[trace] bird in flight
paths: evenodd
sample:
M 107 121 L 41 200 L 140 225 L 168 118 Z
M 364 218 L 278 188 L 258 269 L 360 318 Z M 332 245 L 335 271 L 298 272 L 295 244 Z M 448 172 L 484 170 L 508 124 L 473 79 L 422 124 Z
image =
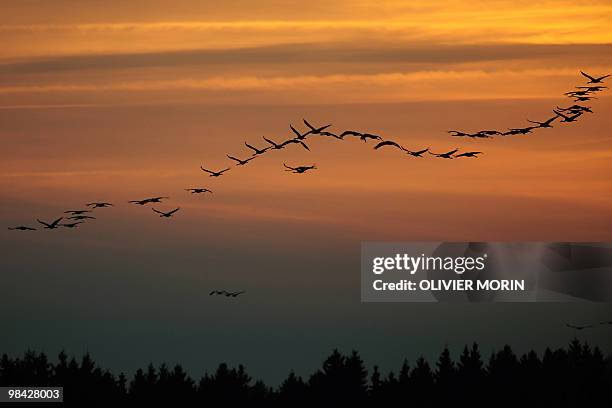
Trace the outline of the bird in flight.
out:
M 8 227 L 9 230 L 29 231 L 34 231 L 37 229 L 35 228 L 24 226 L 17 226 L 15 227 Z
M 592 108 L 584 106 L 578 105 L 573 105 L 567 108 L 561 108 L 557 106 L 557 110 L 563 112 L 568 111 L 571 113 L 576 113 L 580 111 L 591 113 L 595 113 L 590 109 Z
M 289 139 L 281 144 L 283 147 L 290 144 L 299 144 L 307 150 L 310 151 L 309 147 L 301 140 L 297 139 Z
M 333 125 L 330 124 L 317 128 L 312 125 L 305 119 L 303 119 L 304 124 L 310 129 L 306 134 L 319 134 L 324 130 L 328 128 Z
M 494 135 L 501 135 L 501 132 L 500 132 L 496 130 L 482 130 L 478 132 L 475 134 L 471 136 L 474 137 L 481 137 L 485 136 L 488 137 Z
M 555 110 L 554 112 L 558 115 L 564 119 L 560 121 L 563 122 L 567 123 L 571 122 L 575 122 L 577 118 L 581 116 L 584 113 L 580 112 L 579 112 L 571 116 L 567 116 L 564 114 L 560 112 Z
M 332 137 L 341 140 L 343 140 L 343 138 L 338 135 L 331 132 L 325 131 L 318 133 L 318 135 L 323 136 Z
M 311 134 L 309 133 L 311 132 L 307 132 L 303 134 L 302 134 L 290 124 L 290 128 L 296 136 L 296 140 L 297 139 L 301 140 L 306 139 L 307 135 Z
M 316 165 L 313 164 L 312 166 L 302 166 L 294 167 L 288 166 L 284 163 L 283 162 L 284 166 L 289 170 L 285 170 L 292 172 L 296 174 L 300 174 L 304 173 L 309 170 L 316 169 Z
M 57 219 L 50 223 L 45 222 L 38 219 L 37 220 L 40 224 L 44 225 L 44 229 L 55 229 L 59 226 L 59 222 L 65 217 L 61 217 Z
M 557 115 L 543 122 L 534 121 L 528 120 L 527 121 L 538 125 L 539 128 L 550 128 L 554 127 L 550 124 L 554 121 L 560 116 Z
M 65 214 L 78 215 L 84 214 L 92 211 L 90 210 L 67 210 L 69 211 L 64 211 Z
M 193 194 L 198 194 L 208 192 L 208 193 L 212 193 L 212 191 L 206 188 L 188 188 L 190 189 L 185 189 L 185 191 L 188 191 L 192 193 Z
M 594 77 L 582 71 L 580 71 L 582 75 L 589 79 L 589 80 L 587 83 L 597 84 L 595 83 L 603 83 L 603 79 L 604 79 L 611 76 L 611 74 L 606 75 L 599 77 Z
M 264 153 L 271 148 L 269 147 L 267 147 L 263 149 L 259 149 L 245 142 L 246 147 L 254 151 L 254 155 L 260 155 Z
M 594 326 L 592 325 L 587 325 L 581 326 L 569 324 L 566 323 L 566 326 L 573 329 L 578 330 L 582 330 L 587 328 L 591 328 Z
M 382 138 L 381 136 L 368 133 L 364 133 L 362 134 L 361 134 L 360 138 L 363 142 L 367 142 L 368 139 L 377 140 L 382 140 Z
M 472 134 L 467 133 L 460 131 L 454 130 L 450 130 L 446 133 L 448 133 L 452 136 L 459 137 L 468 136 L 472 136 Z
M 351 130 L 346 130 L 348 131 L 345 131 L 341 134 L 339 136 L 340 139 L 342 139 L 346 136 L 352 136 L 361 137 L 362 133 L 360 132 L 355 131 Z
M 251 156 L 251 157 L 244 160 L 242 160 L 232 156 L 226 155 L 229 159 L 236 161 L 238 163 L 237 166 L 239 166 L 247 164 L 247 163 L 255 158 L 255 156 Z
M 286 145 L 282 143 L 280 144 L 279 144 L 269 139 L 264 136 L 263 139 L 271 145 L 270 148 L 272 149 L 279 150 L 281 149 Z
M 94 209 L 97 208 L 105 208 L 111 206 L 113 206 L 113 204 L 106 202 L 94 202 L 86 204 L 86 206 L 91 207 Z
M 585 102 L 593 99 L 597 99 L 596 97 L 588 96 L 576 96 L 574 100 L 574 102 Z
M 392 146 L 397 148 L 403 151 L 405 151 L 407 150 L 397 143 L 393 141 L 382 141 L 375 146 L 374 149 L 377 150 L 382 147 L 387 146 Z
M 135 200 L 129 201 L 129 203 L 133 203 L 139 205 L 145 205 L 151 203 L 159 203 L 164 199 L 169 199 L 169 197 L 155 197 L 151 198 L 148 198 L 140 200 Z
M 453 158 L 453 154 L 454 154 L 460 150 L 456 148 L 448 152 L 439 154 L 434 153 L 430 152 L 428 152 L 432 155 L 440 158 L 451 159 Z
M 75 220 L 81 220 L 92 219 L 96 219 L 96 217 L 84 215 L 76 215 L 68 218 L 68 219 Z
M 455 158 L 464 157 L 474 157 L 474 158 L 478 157 L 479 154 L 483 154 L 483 152 L 477 151 L 472 151 L 468 152 L 465 152 L 454 156 Z
M 218 177 L 223 175 L 223 173 L 230 170 L 230 168 L 228 168 L 218 171 L 213 171 L 206 169 L 201 166 L 200 165 L 201 170 L 205 172 L 210 173 L 210 176 L 208 177 Z
M 582 96 L 586 96 L 591 93 L 591 91 L 585 90 L 581 91 L 570 91 L 563 94 L 571 97 Z
M 422 155 L 430 150 L 429 149 L 429 148 L 417 151 L 404 150 L 410 155 L 416 157 L 423 157 Z
M 214 290 L 209 293 L 209 296 L 216 295 L 223 295 L 227 297 L 236 297 L 240 295 L 241 294 L 246 293 L 246 291 L 230 292 L 223 290 Z
M 586 86 L 581 86 L 576 88 L 583 89 L 584 89 L 588 92 L 596 92 L 600 91 L 604 89 L 608 89 L 608 87 L 606 86 L 590 86 L 584 87 Z
M 83 223 L 83 221 L 79 221 L 79 222 L 70 223 L 60 224 L 60 226 L 67 228 L 76 228 L 78 225 Z
M 502 133 L 502 135 L 508 135 L 525 134 L 530 133 L 532 130 L 537 128 L 537 126 L 528 126 L 530 127 L 520 128 L 511 128 L 506 132 Z
M 169 218 L 173 216 L 176 212 L 180 210 L 180 208 L 177 208 L 168 212 L 166 212 L 160 211 L 154 208 L 152 208 L 153 211 L 161 215 L 160 216 L 160 217 Z

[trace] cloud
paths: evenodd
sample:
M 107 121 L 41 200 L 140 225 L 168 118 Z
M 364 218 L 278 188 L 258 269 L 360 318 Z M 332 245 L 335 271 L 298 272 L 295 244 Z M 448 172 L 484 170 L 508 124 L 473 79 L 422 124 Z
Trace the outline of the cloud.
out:
M 419 44 L 407 46 L 388 43 L 373 43 L 357 46 L 347 43 L 335 44 L 293 44 L 231 49 L 206 49 L 178 51 L 76 55 L 45 58 L 35 58 L 27 61 L 8 63 L 0 65 L 0 74 L 9 75 L 52 73 L 91 70 L 118 70 L 134 68 L 193 66 L 200 66 L 207 69 L 212 65 L 224 69 L 246 65 L 305 64 L 327 63 L 368 64 L 376 65 L 392 63 L 441 65 L 474 62 L 558 58 L 577 59 L 612 54 L 612 45 L 608 44 L 542 45 L 530 44 L 480 45 L 460 45 L 456 46 Z

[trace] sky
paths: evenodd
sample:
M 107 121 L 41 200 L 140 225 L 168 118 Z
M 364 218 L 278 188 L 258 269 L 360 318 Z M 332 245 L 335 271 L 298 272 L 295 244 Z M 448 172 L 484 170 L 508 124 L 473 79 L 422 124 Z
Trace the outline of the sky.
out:
M 257 377 L 276 383 L 293 368 L 300 374 L 312 372 L 332 348 L 361 350 L 369 364 L 395 370 L 403 357 L 434 356 L 447 343 L 454 351 L 475 340 L 487 350 L 509 343 L 521 350 L 566 344 L 576 334 L 563 325 L 610 318 L 612 308 L 605 304 L 460 305 L 362 304 L 359 298 L 359 253 L 361 241 L 612 241 L 612 121 L 609 91 L 590 103 L 596 114 L 586 114 L 579 122 L 542 130 L 532 135 L 490 140 L 468 140 L 450 137 L 446 130 L 507 129 L 550 117 L 552 108 L 569 104 L 563 93 L 585 82 L 580 69 L 595 75 L 612 74 L 612 4 L 606 1 L 442 1 L 438 2 L 368 1 L 309 2 L 307 6 L 278 1 L 205 3 L 198 1 L 54 1 L 3 1 L 0 5 L 0 218 L 4 226 L 33 225 L 37 217 L 48 221 L 92 201 L 111 201 L 117 206 L 95 211 L 98 219 L 76 230 L 18 233 L 1 228 L 0 351 L 18 353 L 29 347 L 55 354 L 63 348 L 74 354 L 90 350 L 104 367 L 128 371 L 151 362 L 181 362 L 195 374 L 212 369 L 220 362 L 242 363 Z M 218 170 L 231 163 L 224 155 L 247 156 L 246 142 L 263 147 L 262 135 L 278 141 L 291 137 L 289 123 L 303 129 L 302 118 L 337 131 L 353 129 L 382 135 L 412 149 L 430 148 L 438 153 L 456 148 L 486 152 L 474 160 L 413 159 L 357 141 L 315 140 L 308 152 L 297 146 L 265 156 L 214 180 L 199 170 L 200 165 Z M 157 209 L 182 208 L 172 220 L 161 219 L 149 209 L 128 205 L 126 201 L 159 195 L 172 197 Z M 232 301 L 207 296 L 212 288 L 245 289 L 249 295 Z M 608 331 L 596 330 L 579 335 L 611 351 Z M 298 176 L 283 171 L 283 165 L 317 164 L 317 171 Z M 191 196 L 184 188 L 209 187 L 213 195 Z

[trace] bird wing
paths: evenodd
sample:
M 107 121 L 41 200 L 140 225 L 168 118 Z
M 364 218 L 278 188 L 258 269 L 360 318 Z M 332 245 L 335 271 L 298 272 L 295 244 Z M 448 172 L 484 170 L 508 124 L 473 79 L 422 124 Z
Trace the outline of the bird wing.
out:
M 211 171 L 206 169 L 201 166 L 200 165 L 201 170 L 206 172 L 209 173 L 213 174 L 214 172 Z
M 256 152 L 259 151 L 258 149 L 252 146 L 245 142 L 244 144 L 249 148 Z
M 581 74 L 587 78 L 591 80 L 595 80 L 595 78 L 589 75 L 582 71 L 580 71 Z
M 288 166 L 284 163 L 283 162 L 284 167 L 285 167 L 291 170 L 295 170 L 297 168 L 295 168 Z
M 611 76 L 611 74 L 610 74 L 597 78 L 597 81 L 600 81 L 606 78 Z
M 232 156 L 226 155 L 229 159 L 239 162 L 240 162 L 242 161 Z
M 159 214 L 163 214 L 162 215 L 166 213 L 159 211 L 154 208 L 152 208 L 153 211 Z
M 394 146 L 399 148 L 403 150 L 403 149 L 400 145 L 393 141 L 385 141 L 378 143 L 374 148 L 374 149 L 378 149 L 384 146 Z
M 298 143 L 302 145 L 306 150 L 310 151 L 309 147 L 303 142 L 299 141 Z
M 277 146 L 277 144 L 264 136 L 263 139 L 269 143 L 274 146 Z
M 173 210 L 165 214 L 171 215 L 175 213 L 181 209 L 179 208 L 177 208 Z
M 302 136 L 299 131 L 297 131 L 291 124 L 290 126 L 291 130 L 299 137 L 303 137 Z
M 61 217 L 57 219 L 51 223 L 51 226 L 55 226 L 65 217 Z
M 45 226 L 50 227 L 50 224 L 46 223 L 47 222 L 42 221 L 39 219 L 36 220 L 41 224 Z
M 312 130 L 317 130 L 305 119 L 303 119 L 304 124 Z
M 231 169 L 229 168 L 225 168 L 227 169 L 224 169 L 218 172 L 219 173 L 221 174 Z

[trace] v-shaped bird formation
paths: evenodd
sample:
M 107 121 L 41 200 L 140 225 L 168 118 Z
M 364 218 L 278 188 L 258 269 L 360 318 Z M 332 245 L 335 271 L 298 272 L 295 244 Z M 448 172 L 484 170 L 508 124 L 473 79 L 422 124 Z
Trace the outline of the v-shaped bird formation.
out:
M 210 177 L 221 177 L 234 168 L 247 165 L 252 161 L 265 155 L 272 151 L 279 151 L 294 146 L 310 151 L 309 143 L 313 142 L 318 138 L 330 138 L 340 141 L 346 141 L 352 139 L 365 143 L 375 141 L 374 150 L 393 148 L 409 157 L 420 158 L 428 157 L 443 159 L 476 158 L 485 153 L 478 151 L 460 151 L 459 147 L 443 152 L 432 152 L 429 147 L 407 148 L 396 141 L 385 139 L 380 135 L 353 130 L 346 130 L 335 133 L 330 131 L 331 124 L 320 126 L 303 119 L 306 129 L 303 133 L 290 123 L 290 137 L 282 142 L 263 136 L 264 144 L 259 146 L 245 142 L 244 144 L 251 154 L 243 157 L 227 154 L 227 158 L 233 162 L 233 166 L 225 167 L 217 170 L 208 168 L 201 165 L 200 169 Z M 578 86 L 574 89 L 563 94 L 572 99 L 573 104 L 566 107 L 557 106 L 551 111 L 554 115 L 541 121 L 527 119 L 529 126 L 496 130 L 489 129 L 472 132 L 449 130 L 450 136 L 457 137 L 491 139 L 497 136 L 527 135 L 539 129 L 552 128 L 555 122 L 566 124 L 576 122 L 586 113 L 593 113 L 592 108 L 579 103 L 597 99 L 594 95 L 608 88 L 602 82 L 612 75 L 593 76 L 580 70 L 581 75 L 587 79 L 586 85 Z M 79 227 L 87 221 L 97 219 L 90 214 L 95 210 L 115 206 L 111 203 L 102 201 L 86 203 L 86 209 L 66 210 L 63 216 L 49 221 L 37 220 L 44 230 L 71 229 Z M 283 163 L 284 170 L 293 174 L 304 174 L 317 169 L 316 163 L 295 165 Z M 127 202 L 139 206 L 146 206 L 150 204 L 163 204 L 169 196 L 157 196 L 131 200 Z M 151 207 L 152 211 L 161 218 L 173 218 L 181 208 L 165 210 Z M 213 193 L 210 189 L 202 186 L 183 189 L 191 194 Z M 9 230 L 22 231 L 37 231 L 33 226 L 19 225 L 10 227 Z
M 211 177 L 221 177 L 234 167 L 243 166 L 271 151 L 282 150 L 292 145 L 310 151 L 309 144 L 317 138 L 331 138 L 341 141 L 352 139 L 365 143 L 372 140 L 376 143 L 372 149 L 393 148 L 410 157 L 421 158 L 428 157 L 444 159 L 475 158 L 484 153 L 480 151 L 460 151 L 458 147 L 445 152 L 432 152 L 428 146 L 415 149 L 406 148 L 396 141 L 384 139 L 381 135 L 351 130 L 334 133 L 328 130 L 332 125 L 315 126 L 303 118 L 306 131 L 302 133 L 294 125 L 290 124 L 291 138 L 279 142 L 267 137 L 263 137 L 264 146 L 258 147 L 245 142 L 245 147 L 250 150 L 250 155 L 243 158 L 226 155 L 235 165 L 217 170 L 206 168 L 202 165 L 200 169 Z M 579 103 L 596 99 L 594 94 L 608 88 L 600 84 L 611 75 L 596 77 L 581 71 L 582 75 L 588 79 L 587 86 L 579 86 L 574 90 L 564 93 L 575 103 L 567 107 L 557 107 L 551 111 L 555 115 L 541 121 L 526 119 L 532 125 L 504 130 L 481 130 L 474 132 L 467 132 L 456 130 L 447 131 L 454 137 L 461 137 L 491 139 L 496 136 L 526 135 L 536 130 L 553 127 L 553 122 L 564 123 L 574 123 L 586 113 L 593 113 L 592 109 Z M 97 218 L 91 214 L 94 210 L 113 207 L 112 203 L 102 201 L 86 203 L 86 209 L 66 210 L 63 215 L 53 220 L 45 221 L 37 218 L 37 222 L 46 230 L 73 229 Z M 162 204 L 171 197 L 165 195 L 131 200 L 127 203 L 145 207 L 150 204 Z M 294 165 L 283 163 L 285 171 L 295 174 L 303 174 L 317 169 L 316 164 Z M 151 207 L 152 212 L 162 218 L 171 219 L 180 211 L 179 207 L 166 211 Z M 213 290 L 209 294 L 235 298 L 245 291 L 231 292 L 224 290 Z M 213 193 L 210 189 L 203 187 L 184 188 L 189 194 Z M 37 231 L 35 227 L 20 225 L 7 228 L 16 231 Z M 581 330 L 593 327 L 593 325 L 581 326 L 566 324 L 570 329 Z M 611 324 L 612 322 L 601 322 L 600 324 Z

